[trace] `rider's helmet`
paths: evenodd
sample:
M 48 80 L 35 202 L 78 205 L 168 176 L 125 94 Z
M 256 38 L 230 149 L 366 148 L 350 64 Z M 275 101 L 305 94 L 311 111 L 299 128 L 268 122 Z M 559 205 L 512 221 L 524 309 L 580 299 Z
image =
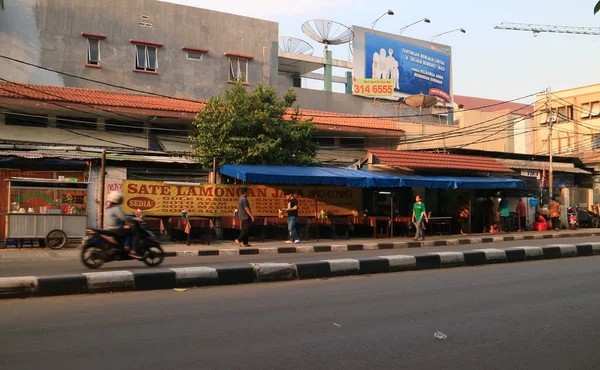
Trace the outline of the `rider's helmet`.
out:
M 113 191 L 108 194 L 107 201 L 114 204 L 122 204 L 123 200 L 123 197 L 121 193 L 117 191 Z

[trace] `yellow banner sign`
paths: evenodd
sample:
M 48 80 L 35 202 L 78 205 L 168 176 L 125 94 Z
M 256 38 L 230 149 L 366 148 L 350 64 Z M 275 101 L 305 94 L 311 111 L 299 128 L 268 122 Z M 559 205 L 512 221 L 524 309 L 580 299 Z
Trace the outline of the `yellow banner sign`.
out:
M 374 79 L 358 78 L 354 79 L 353 86 L 353 94 L 357 95 L 370 96 L 392 96 L 394 91 L 394 83 L 392 79 Z
M 216 185 L 210 184 L 199 186 L 171 185 L 160 182 L 129 180 L 125 180 L 122 189 L 124 200 L 123 210 L 127 213 L 133 213 L 139 208 L 144 215 L 167 216 L 178 216 L 185 210 L 189 216 L 232 216 L 237 208 L 241 185 Z M 316 211 L 324 211 L 331 215 L 349 215 L 362 209 L 362 192 L 360 188 L 342 187 L 298 187 L 293 186 L 271 187 L 259 185 L 248 185 L 248 199 L 254 215 L 259 216 L 277 216 L 277 210 L 285 207 L 284 191 L 290 191 L 295 194 L 299 202 L 299 216 L 314 216 Z

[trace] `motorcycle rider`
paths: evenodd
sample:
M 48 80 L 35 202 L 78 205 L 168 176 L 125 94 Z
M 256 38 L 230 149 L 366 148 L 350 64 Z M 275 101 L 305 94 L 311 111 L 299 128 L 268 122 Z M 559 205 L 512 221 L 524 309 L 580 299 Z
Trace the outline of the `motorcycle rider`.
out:
M 127 236 L 131 237 L 129 248 L 129 255 L 134 258 L 140 259 L 141 257 L 137 248 L 137 232 L 131 228 L 125 228 L 126 222 L 136 218 L 125 214 L 121 207 L 123 201 L 123 197 L 121 193 L 117 191 L 114 191 L 108 194 L 107 200 L 108 204 L 106 208 L 105 214 L 104 227 L 112 232 L 116 235 L 126 240 Z

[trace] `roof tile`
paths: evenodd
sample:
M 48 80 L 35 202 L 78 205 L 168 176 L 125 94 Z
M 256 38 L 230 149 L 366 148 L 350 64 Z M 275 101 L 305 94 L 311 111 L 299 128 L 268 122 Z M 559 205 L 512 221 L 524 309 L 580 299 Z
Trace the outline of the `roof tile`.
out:
M 68 87 L 0 82 L 0 97 L 55 102 L 66 102 L 108 107 L 133 108 L 153 110 L 195 113 L 202 108 L 206 101 L 190 98 L 172 98 L 134 93 Z M 300 119 L 308 119 L 312 118 L 314 123 L 320 125 L 336 126 L 371 129 L 382 129 L 403 132 L 397 121 L 366 116 L 352 115 L 310 110 L 300 110 Z M 290 108 L 286 117 L 288 118 L 296 111 Z
M 368 151 L 375 157 L 388 166 L 392 167 L 409 168 L 414 170 L 423 169 L 433 169 L 456 170 L 483 172 L 510 173 L 514 171 L 500 163 L 493 158 L 461 155 L 430 153 L 424 152 L 401 151 L 377 149 L 369 149 Z

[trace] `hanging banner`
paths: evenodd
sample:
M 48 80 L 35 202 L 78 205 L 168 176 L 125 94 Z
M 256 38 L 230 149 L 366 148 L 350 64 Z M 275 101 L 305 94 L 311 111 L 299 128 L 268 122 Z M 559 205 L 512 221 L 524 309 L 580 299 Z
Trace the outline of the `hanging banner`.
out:
M 144 215 L 153 216 L 178 216 L 185 210 L 189 216 L 232 216 L 237 208 L 240 190 L 244 185 L 222 185 L 208 184 L 200 186 L 170 185 L 163 182 L 124 180 L 122 190 L 124 201 L 123 208 L 125 212 L 131 214 L 140 209 Z M 299 216 L 314 217 L 316 209 L 324 211 L 331 215 L 351 215 L 356 211 L 362 210 L 362 190 L 358 188 L 329 186 L 325 187 L 295 186 L 270 187 L 261 185 L 248 185 L 248 199 L 254 215 L 259 216 L 277 216 L 277 210 L 285 207 L 284 191 L 290 191 L 295 194 L 299 202 Z M 318 205 L 314 202 L 317 196 Z

